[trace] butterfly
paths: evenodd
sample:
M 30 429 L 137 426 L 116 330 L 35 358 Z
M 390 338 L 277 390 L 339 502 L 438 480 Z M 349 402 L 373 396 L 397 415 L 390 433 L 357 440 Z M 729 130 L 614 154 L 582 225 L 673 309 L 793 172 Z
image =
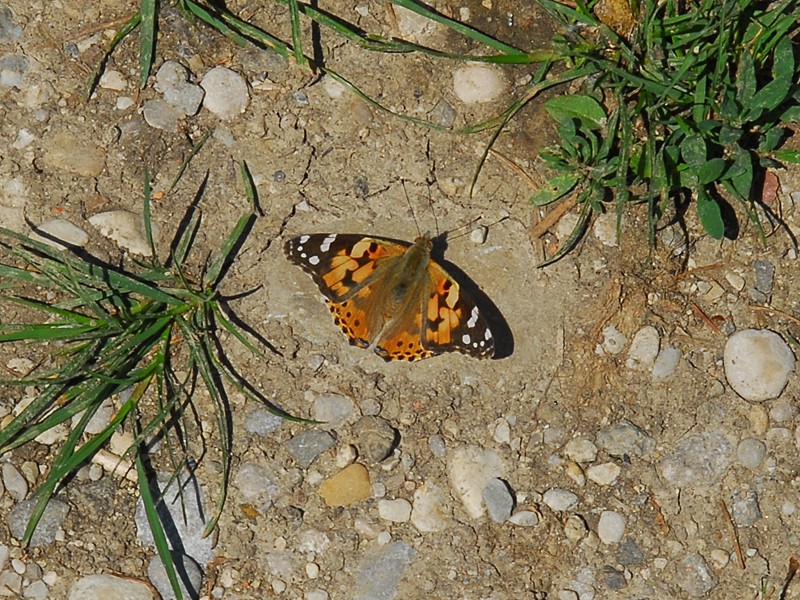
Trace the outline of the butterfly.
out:
M 418 237 L 413 243 L 381 237 L 356 234 L 319 233 L 302 235 L 289 239 L 284 247 L 287 258 L 310 274 L 324 296 L 335 321 L 352 344 L 361 348 L 371 348 L 386 361 L 401 360 L 414 361 L 453 350 L 478 358 L 485 358 L 494 356 L 494 339 L 487 320 L 473 300 L 444 268 L 431 258 L 432 238 L 428 234 Z

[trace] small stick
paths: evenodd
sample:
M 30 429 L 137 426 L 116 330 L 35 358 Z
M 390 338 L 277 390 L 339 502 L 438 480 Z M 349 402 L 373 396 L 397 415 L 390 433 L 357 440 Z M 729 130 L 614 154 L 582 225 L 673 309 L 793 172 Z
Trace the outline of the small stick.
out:
M 723 512 L 730 527 L 734 543 L 734 548 L 740 568 L 744 570 L 745 566 L 744 558 L 738 537 L 738 532 L 735 524 L 724 500 L 720 498 L 720 504 Z
M 800 564 L 795 557 L 791 556 L 789 560 L 789 569 L 783 585 L 779 600 L 785 600 L 786 594 L 788 588 L 795 576 L 797 572 L 800 568 Z

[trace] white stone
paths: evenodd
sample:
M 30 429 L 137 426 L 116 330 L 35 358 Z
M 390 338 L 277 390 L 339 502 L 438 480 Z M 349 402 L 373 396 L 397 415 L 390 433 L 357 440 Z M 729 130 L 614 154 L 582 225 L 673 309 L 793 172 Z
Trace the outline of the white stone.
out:
M 598 536 L 603 543 L 608 544 L 615 544 L 621 541 L 624 534 L 627 518 L 623 515 L 613 511 L 603 511 L 600 517 L 597 530 Z
M 593 229 L 595 237 L 605 246 L 610 247 L 615 247 L 618 245 L 617 240 L 617 217 L 616 212 L 609 211 L 599 215 L 595 221 Z
M 249 102 L 249 96 L 246 83 L 243 77 L 237 73 L 224 67 L 214 67 L 203 78 L 200 85 L 205 91 L 205 96 L 203 100 L 203 106 L 218 117 L 224 120 L 231 120 L 244 112 Z
M 142 216 L 123 210 L 115 210 L 95 214 L 88 219 L 89 223 L 98 229 L 102 235 L 110 239 L 122 248 L 134 254 L 147 257 L 153 255 L 145 236 Z M 151 223 L 151 229 L 154 240 L 158 238 L 158 228 L 155 223 Z
M 150 588 L 145 583 L 126 577 L 119 577 L 103 574 L 96 574 L 84 577 L 77 581 L 70 589 L 69 600 L 153 600 L 154 596 Z
M 459 68 L 454 73 L 453 79 L 454 93 L 465 104 L 487 103 L 497 100 L 508 90 L 508 83 L 502 71 L 496 66 L 480 63 L 472 63 Z
M 434 484 L 424 483 L 414 492 L 413 507 L 410 519 L 415 528 L 422 533 L 437 532 L 447 528 L 451 520 L 451 515 L 446 503 L 446 498 L 443 490 Z
M 598 451 L 597 447 L 590 439 L 580 437 L 571 440 L 566 444 L 564 452 L 566 456 L 579 463 L 590 463 L 595 461 Z
M 621 471 L 621 469 L 617 464 L 609 462 L 589 467 L 586 471 L 586 475 L 588 479 L 599 485 L 611 485 L 615 482 Z
M 653 326 L 645 326 L 635 334 L 628 352 L 628 357 L 626 361 L 626 365 L 629 369 L 648 370 L 653 367 L 659 351 L 660 341 L 660 337 L 658 332 Z
M 64 250 L 68 246 L 84 247 L 89 242 L 89 236 L 83 229 L 64 219 L 51 219 L 38 226 L 37 230 L 30 234 L 31 239 L 39 241 L 59 250 Z M 60 240 L 66 244 L 62 244 L 55 240 Z
M 680 361 L 682 354 L 679 349 L 672 347 L 668 347 L 663 349 L 659 352 L 653 365 L 651 373 L 654 380 L 662 380 L 667 378 L 673 374 Z
M 562 512 L 571 509 L 578 501 L 578 496 L 571 492 L 558 488 L 550 488 L 543 494 L 543 501 L 548 507 L 557 512 Z
M 626 336 L 620 332 L 617 328 L 612 325 L 608 325 L 603 330 L 603 340 L 598 347 L 596 354 L 607 354 L 614 355 L 618 354 L 623 350 L 627 340 Z
M 101 88 L 116 91 L 121 91 L 127 88 L 127 82 L 121 72 L 114 70 L 105 70 L 99 81 L 99 85 Z
M 538 525 L 539 521 L 539 517 L 534 511 L 522 510 L 513 514 L 508 520 L 512 524 L 523 527 L 534 527 Z
M 456 495 L 461 501 L 470 518 L 477 519 L 483 516 L 485 509 L 482 497 L 482 492 L 489 480 L 495 477 L 504 478 L 505 474 L 505 466 L 496 452 L 476 446 L 466 446 L 455 450 L 450 456 L 447 465 L 448 477 L 450 484 Z
M 393 500 L 383 499 L 378 502 L 378 512 L 380 517 L 385 520 L 393 522 L 408 522 L 411 516 L 412 508 L 411 504 L 406 500 L 401 498 Z
M 734 334 L 728 339 L 724 351 L 724 364 L 727 381 L 736 393 L 746 400 L 760 402 L 778 397 L 784 389 L 795 366 L 795 358 L 790 348 L 779 335 L 769 330 L 745 329 Z

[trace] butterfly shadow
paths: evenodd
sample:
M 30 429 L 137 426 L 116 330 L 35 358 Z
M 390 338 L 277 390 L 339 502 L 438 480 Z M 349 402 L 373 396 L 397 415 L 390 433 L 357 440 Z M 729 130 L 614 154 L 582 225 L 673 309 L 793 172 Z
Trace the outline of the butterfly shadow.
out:
M 444 253 L 448 246 L 445 232 L 433 238 L 433 247 L 431 251 L 431 258 L 441 265 L 456 281 L 468 296 L 472 298 L 479 310 L 484 316 L 495 339 L 495 352 L 493 358 L 498 359 L 506 358 L 512 354 L 514 349 L 514 341 L 513 334 L 506 320 L 499 309 L 494 303 L 466 273 L 456 265 L 444 258 Z

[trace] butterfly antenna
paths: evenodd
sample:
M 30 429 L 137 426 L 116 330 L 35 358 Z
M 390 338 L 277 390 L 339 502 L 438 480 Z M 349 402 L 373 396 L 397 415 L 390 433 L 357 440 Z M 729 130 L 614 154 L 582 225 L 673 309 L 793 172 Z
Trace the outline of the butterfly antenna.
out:
M 405 197 L 414 222 L 416 227 L 418 236 L 423 236 L 421 231 L 412 205 L 408 194 L 406 189 L 405 180 L 401 179 L 401 184 L 403 188 Z

